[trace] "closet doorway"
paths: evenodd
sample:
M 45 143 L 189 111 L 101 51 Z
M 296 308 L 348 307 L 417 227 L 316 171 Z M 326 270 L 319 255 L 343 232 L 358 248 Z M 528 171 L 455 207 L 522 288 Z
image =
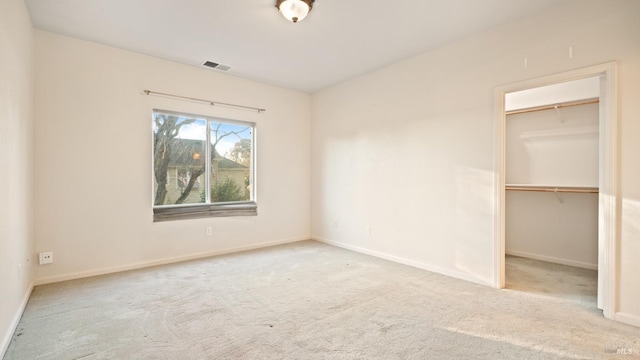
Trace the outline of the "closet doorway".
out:
M 543 265 L 552 275 L 569 276 L 578 281 L 589 281 L 589 271 L 597 270 L 597 305 L 607 318 L 613 318 L 615 301 L 616 187 L 617 142 L 615 100 L 615 62 L 499 87 L 496 91 L 496 132 L 498 144 L 496 164 L 497 181 L 496 200 L 497 206 L 495 251 L 496 287 L 505 288 L 506 254 L 524 257 L 509 259 L 511 269 L 540 266 L 538 260 L 590 269 L 582 272 L 562 265 L 555 266 Z

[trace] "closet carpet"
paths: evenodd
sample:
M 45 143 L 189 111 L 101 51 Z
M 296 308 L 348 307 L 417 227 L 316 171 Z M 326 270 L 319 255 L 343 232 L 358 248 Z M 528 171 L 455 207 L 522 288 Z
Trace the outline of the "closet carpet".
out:
M 534 288 L 498 290 L 375 258 L 313 241 L 307 241 L 287 245 L 187 262 L 35 287 L 4 359 L 401 359 L 620 359 L 640 357 L 640 329 L 607 320 L 587 297 L 556 296 Z M 631 355 L 616 355 L 619 348 L 634 351 Z
M 598 276 L 597 271 L 541 261 L 508 255 L 506 259 L 506 288 L 560 298 L 581 302 L 584 307 L 594 307 L 597 302 L 597 282 Z

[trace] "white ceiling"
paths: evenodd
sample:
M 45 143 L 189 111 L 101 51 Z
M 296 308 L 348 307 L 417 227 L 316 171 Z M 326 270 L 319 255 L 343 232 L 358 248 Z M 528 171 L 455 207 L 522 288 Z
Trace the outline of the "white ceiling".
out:
M 33 23 L 36 28 L 196 66 L 207 60 L 230 66 L 228 74 L 311 93 L 479 32 L 541 12 L 570 0 L 316 0 L 312 11 L 307 18 L 296 24 L 288 22 L 277 11 L 274 0 L 25 0 Z

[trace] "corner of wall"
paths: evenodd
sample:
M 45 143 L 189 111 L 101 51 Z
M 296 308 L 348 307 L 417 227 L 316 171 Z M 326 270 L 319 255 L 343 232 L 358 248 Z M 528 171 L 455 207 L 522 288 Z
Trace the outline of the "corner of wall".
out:
M 0 306 L 0 359 L 7 350 L 33 288 L 33 268 L 31 260 L 34 252 L 33 221 L 33 154 L 34 90 L 35 86 L 34 65 L 34 32 L 24 0 L 8 0 L 0 2 L 0 79 L 0 97 L 3 101 L 0 105 L 0 178 L 2 182 L 0 189 L 0 249 L 0 279 L 3 294 Z
M 10 344 L 14 334 L 16 331 L 20 320 L 33 290 L 34 286 L 32 281 L 27 290 L 22 297 L 22 299 L 19 308 L 15 312 L 13 316 L 9 327 L 3 336 L 0 345 L 0 359 L 4 358 L 4 356 Z

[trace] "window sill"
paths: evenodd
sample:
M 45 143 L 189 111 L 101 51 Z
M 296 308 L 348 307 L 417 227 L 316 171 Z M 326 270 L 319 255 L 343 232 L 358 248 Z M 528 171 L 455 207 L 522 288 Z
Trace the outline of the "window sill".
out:
M 157 222 L 192 219 L 216 217 L 243 216 L 257 216 L 257 204 L 254 202 L 247 202 L 245 203 L 205 204 L 174 206 L 162 206 L 153 208 L 153 222 Z

